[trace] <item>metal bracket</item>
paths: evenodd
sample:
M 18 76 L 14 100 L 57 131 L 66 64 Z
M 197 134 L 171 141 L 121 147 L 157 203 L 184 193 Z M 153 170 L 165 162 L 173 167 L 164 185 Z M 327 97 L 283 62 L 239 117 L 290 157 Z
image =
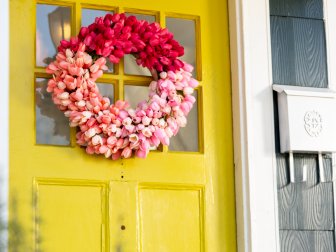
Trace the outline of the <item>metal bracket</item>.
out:
M 324 183 L 326 182 L 325 173 L 325 172 L 323 164 L 323 158 L 322 153 L 318 153 L 318 161 L 319 175 L 319 179 L 320 183 Z
M 293 152 L 289 152 L 289 175 L 290 183 L 295 183 L 295 172 L 294 161 Z

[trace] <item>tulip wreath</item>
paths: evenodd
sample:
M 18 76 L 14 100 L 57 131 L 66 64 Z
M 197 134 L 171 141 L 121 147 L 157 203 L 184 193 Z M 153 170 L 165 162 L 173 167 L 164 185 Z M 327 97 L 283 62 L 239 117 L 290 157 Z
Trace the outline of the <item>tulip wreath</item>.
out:
M 76 137 L 78 145 L 86 147 L 86 152 L 90 154 L 102 154 L 114 160 L 121 158 L 128 158 L 134 155 L 142 158 L 146 157 L 151 147 L 156 147 L 160 144 L 169 145 L 169 138 L 177 134 L 180 127 L 186 126 L 186 118 L 196 99 L 191 95 L 198 83 L 192 76 L 192 66 L 178 59 L 184 52 L 184 48 L 173 38 L 173 34 L 166 29 L 161 28 L 158 23 L 149 23 L 143 20 L 138 20 L 133 16 L 128 17 L 123 14 L 108 14 L 103 17 L 97 17 L 93 23 L 87 27 L 82 27 L 78 35 L 69 41 L 61 40 L 56 60 L 47 67 L 46 72 L 53 75 L 48 84 L 47 91 L 52 93 L 52 100 L 64 114 L 69 118 L 70 126 L 79 128 Z M 149 95 L 148 100 L 140 102 L 135 109 L 129 107 L 128 101 L 119 101 L 112 105 L 110 99 L 101 95 L 95 82 L 107 68 L 106 63 L 106 57 L 113 63 L 118 63 L 125 54 L 131 54 L 135 56 L 137 64 L 147 68 L 152 72 L 153 80 L 149 86 Z

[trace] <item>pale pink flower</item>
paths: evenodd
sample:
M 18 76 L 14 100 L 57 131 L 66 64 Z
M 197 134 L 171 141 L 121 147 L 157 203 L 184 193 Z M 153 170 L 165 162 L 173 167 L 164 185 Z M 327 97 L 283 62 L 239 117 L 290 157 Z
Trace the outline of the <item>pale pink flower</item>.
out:
M 165 130 L 166 134 L 169 138 L 173 136 L 174 134 L 170 127 L 166 127 Z
M 81 100 L 81 101 L 74 103 L 80 108 L 85 107 L 86 104 L 84 100 Z
M 159 125 L 160 121 L 158 118 L 153 118 L 152 120 L 152 124 L 155 126 Z
M 102 154 L 106 153 L 107 152 L 109 148 L 105 145 L 101 145 L 99 148 L 99 152 Z
M 148 126 L 150 123 L 152 119 L 146 116 L 145 115 L 142 119 L 142 124 L 146 126 Z
M 64 92 L 60 94 L 57 96 L 57 97 L 62 100 L 64 100 L 69 98 L 69 93 L 68 92 Z
M 195 90 L 191 87 L 185 87 L 183 90 L 184 95 L 191 95 L 194 91 Z
M 102 144 L 103 142 L 102 138 L 100 137 L 102 136 L 96 135 L 92 138 L 92 144 L 95 145 Z
M 117 143 L 117 138 L 115 136 L 111 136 L 107 138 L 107 144 L 112 147 Z
M 132 153 L 132 151 L 130 147 L 125 147 L 127 148 L 124 148 L 121 154 L 121 156 L 124 156 L 122 157 L 127 158 L 131 157 Z
M 184 116 L 178 116 L 176 119 L 177 124 L 181 127 L 185 127 L 187 122 L 186 117 Z
M 72 58 L 74 56 L 73 52 L 69 49 L 66 49 L 65 52 L 66 57 L 68 58 Z
M 106 154 L 104 154 L 106 158 L 109 158 L 112 154 L 112 152 L 110 148 L 104 153 Z
M 132 121 L 133 120 L 129 117 L 125 118 L 122 122 L 122 123 L 124 126 L 127 125 L 131 125 Z
M 194 67 L 191 65 L 185 62 L 184 63 L 183 70 L 188 72 L 192 72 Z
M 96 64 L 93 64 L 90 68 L 90 72 L 92 73 L 96 73 L 99 69 L 100 68 L 98 64 L 94 63 Z
M 148 138 L 149 138 L 153 135 L 152 134 L 151 130 L 147 127 L 146 127 L 141 130 L 141 131 L 144 136 Z
M 96 132 L 95 128 L 91 128 L 85 132 L 85 136 L 89 138 L 92 138 L 96 133 Z
M 193 88 L 197 87 L 199 83 L 198 82 L 198 81 L 192 78 L 191 78 L 189 82 L 188 81 L 189 86 Z
M 161 80 L 162 79 L 166 79 L 167 77 L 167 72 L 161 72 L 160 75 Z
M 139 138 L 137 134 L 130 134 L 129 137 L 129 141 L 133 143 L 137 143 L 139 140 Z

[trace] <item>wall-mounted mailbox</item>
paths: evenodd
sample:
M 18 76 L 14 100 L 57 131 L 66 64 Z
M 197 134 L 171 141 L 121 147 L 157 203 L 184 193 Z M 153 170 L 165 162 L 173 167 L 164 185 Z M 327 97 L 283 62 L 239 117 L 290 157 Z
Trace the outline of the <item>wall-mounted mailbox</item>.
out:
M 280 130 L 280 148 L 282 153 L 288 152 L 289 156 L 290 182 L 295 183 L 295 174 L 293 153 L 317 153 L 320 175 L 320 182 L 325 182 L 325 178 L 323 164 L 322 153 L 327 153 L 336 152 L 336 92 L 328 89 L 278 85 L 273 85 L 273 89 L 278 92 L 279 132 Z M 307 176 L 305 167 L 303 167 L 303 177 L 302 182 L 306 181 Z
M 278 92 L 279 129 L 280 131 L 280 142 L 281 152 L 313 152 L 317 153 L 332 152 L 336 152 L 336 92 L 327 89 L 317 88 L 310 88 L 293 86 L 273 85 L 273 89 Z

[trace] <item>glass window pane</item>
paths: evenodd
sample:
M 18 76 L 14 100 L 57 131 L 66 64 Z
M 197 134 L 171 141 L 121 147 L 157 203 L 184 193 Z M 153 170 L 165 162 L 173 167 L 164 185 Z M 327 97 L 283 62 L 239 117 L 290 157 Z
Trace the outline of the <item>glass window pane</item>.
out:
M 36 79 L 35 94 L 35 102 L 36 124 L 36 144 L 63 145 L 70 145 L 70 130 L 68 118 L 64 116 L 63 112 L 59 111 L 55 104 L 53 102 L 51 98 L 51 94 L 46 91 L 48 79 L 38 78 Z
M 84 8 L 83 10 L 82 8 L 82 16 L 81 25 L 82 27 L 86 27 L 93 23 L 94 22 L 96 17 L 99 17 L 104 16 L 109 13 L 114 13 L 110 11 L 92 9 L 88 9 Z M 113 70 L 113 65 L 108 58 L 107 59 L 106 57 L 108 70 L 105 72 L 112 73 L 113 73 L 114 69 Z
M 104 96 L 104 97 L 108 97 L 110 100 L 111 104 L 114 103 L 114 86 L 112 84 L 102 83 L 96 83 L 100 92 L 100 94 Z
M 83 10 L 82 8 L 82 16 L 81 25 L 82 27 L 86 27 L 93 23 L 94 22 L 96 17 L 99 17 L 104 16 L 109 13 L 114 13 L 112 12 L 103 10 L 89 9 L 84 8 Z
M 169 149 L 173 151 L 180 151 L 197 152 L 199 151 L 199 147 L 198 132 L 199 132 L 198 125 L 198 92 L 196 89 L 193 96 L 197 99 L 196 100 L 192 109 L 187 117 L 187 123 L 186 127 L 180 129 L 177 135 L 172 137 L 170 141 Z
M 193 76 L 196 76 L 196 48 L 195 21 L 186 19 L 168 17 L 167 19 L 166 17 L 166 26 L 170 32 L 174 33 L 174 37 L 184 48 L 184 55 L 181 59 L 194 66 Z
M 148 99 L 149 92 L 148 87 L 149 86 L 141 86 L 125 85 L 124 88 L 124 94 L 125 100 L 129 102 L 129 103 L 132 108 L 136 108 L 136 107 L 138 103 Z
M 58 45 L 62 39 L 70 39 L 71 33 L 71 7 L 63 7 L 52 5 L 41 4 L 37 4 L 36 13 L 36 66 L 46 66 L 52 61 L 53 61 L 56 54 Z
M 149 70 L 148 69 L 138 65 L 135 60 L 134 56 L 129 54 L 124 56 L 124 72 L 127 74 L 134 75 L 151 76 L 151 74 Z M 140 14 L 130 13 L 126 13 L 127 16 L 134 16 L 139 20 L 145 20 L 149 22 L 150 23 L 155 22 L 155 16 L 149 15 Z

